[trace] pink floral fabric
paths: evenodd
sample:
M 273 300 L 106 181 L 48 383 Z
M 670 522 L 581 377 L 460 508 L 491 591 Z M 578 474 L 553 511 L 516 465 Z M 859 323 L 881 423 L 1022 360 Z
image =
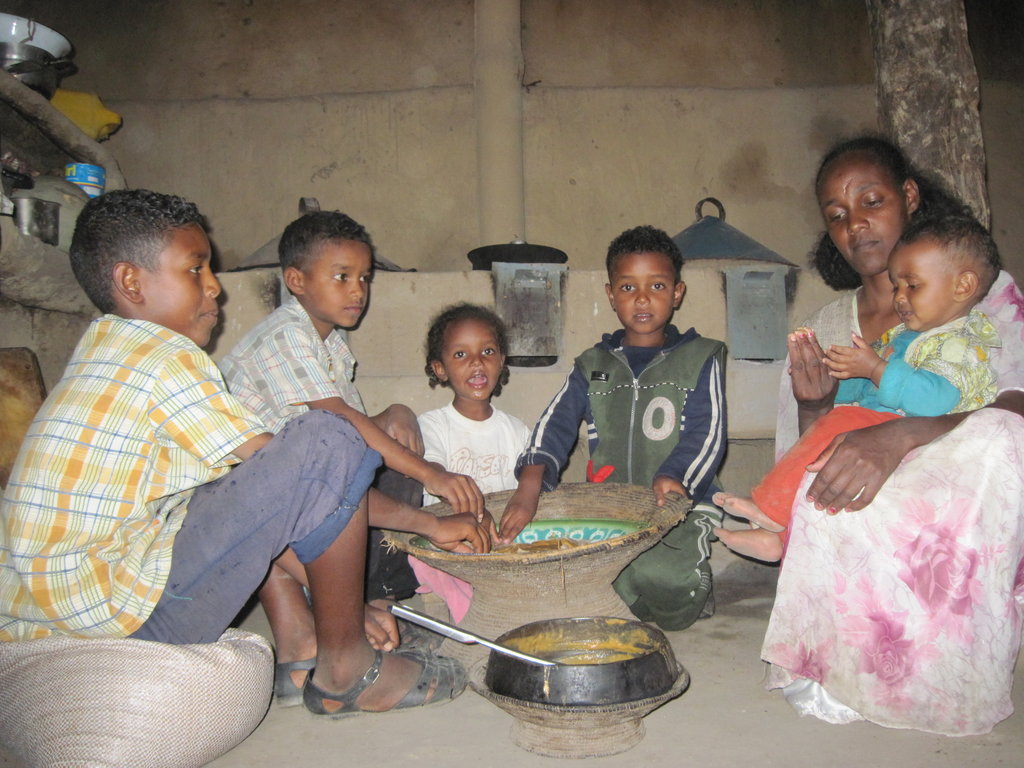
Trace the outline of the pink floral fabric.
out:
M 767 687 L 781 687 L 800 677 L 818 681 L 832 696 L 877 724 L 955 735 L 982 734 L 1013 712 L 1009 695 L 1020 642 L 1024 574 L 1024 418 L 990 407 L 974 414 L 952 432 L 909 455 L 869 507 L 859 512 L 829 516 L 803 501 L 812 476 L 805 476 L 794 505 L 786 556 L 761 657 L 771 663 Z M 999 389 L 1024 389 L 1024 296 L 1010 275 L 1003 271 L 980 306 L 1000 333 L 1003 346 L 991 356 Z M 857 292 L 847 292 L 807 320 L 823 344 L 846 344 L 851 330 L 857 331 Z M 776 448 L 783 452 L 796 438 L 796 408 L 788 373 L 782 375 Z
M 800 677 L 816 680 L 834 697 L 876 724 L 954 735 L 984 734 L 1013 712 L 1010 696 L 1013 668 L 1019 651 L 1024 598 L 1024 418 L 991 407 L 977 412 L 949 434 L 910 454 L 870 506 L 859 512 L 828 516 L 803 500 L 811 477 L 806 476 L 797 496 L 786 558 L 780 576 L 777 596 L 761 655 L 770 665 L 768 688 L 781 687 Z

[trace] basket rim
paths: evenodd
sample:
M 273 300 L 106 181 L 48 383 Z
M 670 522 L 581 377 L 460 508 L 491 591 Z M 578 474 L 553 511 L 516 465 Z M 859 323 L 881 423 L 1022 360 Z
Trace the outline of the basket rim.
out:
M 486 558 L 488 562 L 512 564 L 537 564 L 561 561 L 571 557 L 625 547 L 655 537 L 659 537 L 682 520 L 691 509 L 692 501 L 678 497 L 669 497 L 661 508 L 655 505 L 650 487 L 624 484 L 564 483 L 554 490 L 542 493 L 541 502 L 557 495 L 567 496 L 588 495 L 588 491 L 622 491 L 621 495 L 628 497 L 643 494 L 648 496 L 652 510 L 652 521 L 643 528 L 609 540 L 583 543 L 570 549 L 541 554 L 509 553 L 457 553 L 415 545 L 411 540 L 419 534 L 384 529 L 384 542 L 420 559 L 444 562 L 466 562 L 467 558 Z M 515 491 L 501 491 L 484 495 L 485 503 L 492 502 L 502 507 Z M 453 514 L 452 507 L 443 501 L 423 509 L 441 517 Z M 539 504 L 537 520 L 610 518 L 595 514 L 591 517 L 567 518 L 540 517 L 542 509 Z M 622 518 L 631 521 L 636 519 Z

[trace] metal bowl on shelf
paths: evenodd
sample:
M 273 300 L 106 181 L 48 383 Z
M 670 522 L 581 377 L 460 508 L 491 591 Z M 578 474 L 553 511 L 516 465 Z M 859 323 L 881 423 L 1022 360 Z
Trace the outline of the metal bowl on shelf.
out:
M 31 19 L 0 12 L 0 66 L 27 86 L 50 98 L 63 78 L 75 71 L 75 65 L 71 62 L 72 46 L 68 39 L 54 30 Z

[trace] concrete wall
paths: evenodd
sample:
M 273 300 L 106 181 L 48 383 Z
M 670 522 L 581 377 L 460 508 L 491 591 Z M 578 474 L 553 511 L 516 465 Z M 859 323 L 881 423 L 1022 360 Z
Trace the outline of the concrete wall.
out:
M 3 329 L 0 335 L 3 347 L 27 347 L 35 352 L 48 391 L 60 378 L 71 352 L 91 319 L 85 316 L 30 308 L 0 298 L 0 321 Z
M 379 273 L 374 280 L 369 308 L 358 329 L 349 333 L 349 343 L 359 361 L 356 380 L 368 412 L 377 413 L 393 402 L 402 402 L 419 413 L 451 402 L 450 389 L 429 387 L 424 370 L 424 343 L 430 318 L 450 303 L 468 301 L 494 306 L 494 290 L 490 271 L 458 272 Z M 619 325 L 603 291 L 606 277 L 603 270 L 569 270 L 564 291 L 559 357 L 554 365 L 542 367 L 513 367 L 510 381 L 495 405 L 532 425 L 571 370 L 573 358 Z M 783 364 L 729 360 L 727 367 L 727 394 L 730 447 L 723 478 L 730 488 L 745 492 L 771 463 L 779 373 Z M 242 335 L 279 302 L 280 284 L 276 267 L 220 274 L 224 290 L 223 323 L 209 350 L 216 361 L 226 354 Z M 720 264 L 706 262 L 684 267 L 683 278 L 687 284 L 686 298 L 673 320 L 682 330 L 694 325 L 705 337 L 727 338 Z M 799 283 L 795 311 L 803 315 L 827 299 L 818 282 Z M 581 443 L 565 476 L 569 480 L 584 480 L 586 454 Z
M 361 387 L 371 409 L 401 399 L 420 409 L 445 401 L 445 392 L 428 390 L 418 367 L 426 317 L 449 299 L 492 300 L 487 276 L 467 272 L 466 251 L 480 245 L 474 90 L 474 3 L 470 0 L 291 0 L 78 0 L 9 0 L 4 10 L 36 18 L 66 34 L 75 45 L 79 72 L 64 81 L 65 88 L 97 92 L 126 122 L 109 143 L 130 185 L 177 193 L 196 201 L 208 217 L 221 268 L 232 268 L 273 238 L 295 216 L 299 197 L 316 196 L 324 207 L 343 209 L 368 226 L 383 256 L 421 273 L 378 276 L 373 309 L 352 342 L 361 361 Z M 648 222 L 675 234 L 693 222 L 695 202 L 710 194 L 724 201 L 728 222 L 800 265 L 821 226 L 811 186 L 819 157 L 834 140 L 875 126 L 873 63 L 863 0 L 768 0 L 756 3 L 672 0 L 522 0 L 523 153 L 526 232 L 509 232 L 568 252 L 572 291 L 567 299 L 566 357 L 594 341 L 596 328 L 612 325 L 601 294 L 603 253 L 610 239 L 629 226 Z M 982 119 L 988 155 L 994 231 L 1010 269 L 1024 275 L 1024 220 L 1017 215 L 1024 197 L 1024 173 L 1018 160 L 1024 111 L 1021 14 L 1014 5 L 968 0 L 971 30 L 983 83 Z M 49 384 L 58 376 L 81 318 L 49 320 L 51 313 L 0 306 L 6 341 L 38 348 Z M 730 365 L 730 431 L 734 440 L 764 439 L 774 414 L 772 372 L 747 364 Z M 725 337 L 721 287 L 713 269 L 690 266 L 686 275 L 691 287 L 679 321 L 712 336 Z M 501 405 L 530 422 L 566 372 L 564 362 L 549 371 L 518 369 Z M 803 271 L 790 323 L 794 324 L 830 295 L 815 276 Z M 227 323 L 242 323 L 246 313 L 231 309 Z M 259 285 L 249 298 L 258 307 Z
M 177 192 L 195 200 L 208 215 L 224 269 L 234 266 L 273 237 L 294 217 L 299 196 L 316 196 L 325 207 L 344 209 L 368 226 L 385 256 L 400 264 L 430 271 L 461 270 L 479 241 L 473 80 L 474 4 L 468 0 L 301 1 L 115 0 L 24 0 L 7 3 L 10 12 L 30 14 L 68 34 L 76 46 L 79 73 L 64 81 L 67 88 L 97 91 L 126 121 L 110 143 L 131 185 Z M 810 182 L 820 153 L 837 137 L 875 127 L 871 51 L 863 0 L 772 0 L 756 4 L 682 0 L 528 0 L 522 3 L 526 232 L 507 233 L 565 249 L 574 267 L 596 268 L 609 239 L 627 226 L 648 222 L 675 233 L 691 223 L 694 203 L 708 193 L 723 199 L 731 223 L 795 261 L 801 261 L 819 227 Z M 1023 99 L 1019 83 L 986 89 L 986 122 L 997 233 L 1014 262 L 1024 228 L 1012 211 L 1022 185 L 1014 154 Z

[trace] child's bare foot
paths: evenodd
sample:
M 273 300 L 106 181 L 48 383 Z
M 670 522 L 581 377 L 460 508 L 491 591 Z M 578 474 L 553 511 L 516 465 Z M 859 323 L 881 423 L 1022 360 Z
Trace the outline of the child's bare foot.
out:
M 713 495 L 713 502 L 724 509 L 730 516 L 742 518 L 767 531 L 778 532 L 785 530 L 785 526 L 780 525 L 769 517 L 749 498 L 742 497 L 726 492 L 718 492 Z
M 731 550 L 739 554 L 754 558 L 766 562 L 777 562 L 781 559 L 783 552 L 783 544 L 778 534 L 762 529 L 755 529 L 744 531 L 733 531 L 719 528 L 714 531 L 720 540 Z

